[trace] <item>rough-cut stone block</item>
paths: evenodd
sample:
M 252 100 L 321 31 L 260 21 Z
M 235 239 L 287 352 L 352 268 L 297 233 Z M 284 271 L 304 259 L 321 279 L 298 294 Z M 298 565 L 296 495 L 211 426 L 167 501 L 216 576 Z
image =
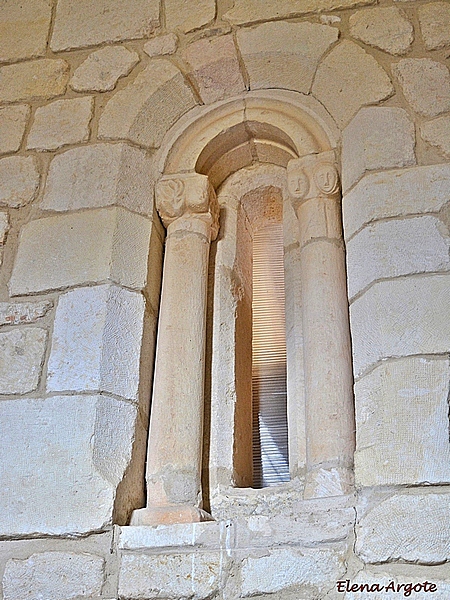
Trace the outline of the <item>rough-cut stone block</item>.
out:
M 54 29 L 50 45 L 53 51 L 57 51 L 99 44 L 103 42 L 142 38 L 148 36 L 159 24 L 159 0 L 128 0 L 124 2 L 120 0 L 77 0 L 76 5 L 70 0 L 58 0 Z
M 360 375 L 369 367 L 384 358 L 423 354 L 438 354 L 447 353 L 450 346 L 450 321 L 448 317 L 450 309 L 450 296 L 449 292 L 450 275 L 432 275 L 384 281 L 376 283 L 351 305 L 350 310 L 355 375 Z
M 415 357 L 410 357 L 382 364 L 355 384 L 356 427 L 357 445 L 355 456 L 355 476 L 357 485 L 366 486 L 399 484 L 440 483 L 450 481 L 450 454 L 448 413 L 449 361 L 443 358 L 433 360 Z
M 322 56 L 338 38 L 339 33 L 336 28 L 318 24 L 305 22 L 299 23 L 276 22 L 263 24 L 253 29 L 242 29 L 238 31 L 237 36 L 239 46 L 245 66 L 250 78 L 250 85 L 251 89 L 268 88 L 282 88 L 309 93 L 318 62 Z
M 0 325 L 14 325 L 32 323 L 45 316 L 53 306 L 53 301 L 41 301 L 39 302 L 32 302 L 16 303 L 0 302 Z
M 432 212 L 437 212 L 447 203 L 450 196 L 450 164 L 443 164 L 408 168 L 408 169 L 366 174 L 359 182 L 343 199 L 343 215 L 345 238 L 349 238 L 364 225 L 378 219 Z
M 0 7 L 0 61 L 11 61 L 45 55 L 48 31 L 50 26 L 52 4 L 50 0 L 27 0 L 27 2 L 18 2 L 14 0 L 4 0 Z
M 432 2 L 418 6 L 418 13 L 421 31 L 425 46 L 429 50 L 440 48 L 450 45 L 450 4 L 447 2 Z
M 448 561 L 450 557 L 450 495 L 443 493 L 412 493 L 407 494 L 395 495 L 380 503 L 359 521 L 356 532 L 357 536 L 356 550 L 363 561 L 371 563 L 384 562 L 396 560 L 429 564 Z
M 111 280 L 131 288 L 141 288 L 145 285 L 147 273 L 147 258 L 152 224 L 148 219 L 119 208 L 107 208 L 94 211 L 59 215 L 32 221 L 23 227 L 10 284 L 11 295 L 19 295 L 77 285 L 90 282 L 99 282 Z
M 183 523 L 168 525 L 120 527 L 118 546 L 121 550 L 134 551 L 145 551 L 151 549 L 178 548 L 189 549 L 195 546 L 196 549 L 204 549 L 208 548 L 215 549 L 219 548 L 223 538 L 224 530 L 234 526 L 230 522 L 209 521 L 205 522 Z
M 146 599 L 150 600 L 162 598 L 182 600 L 201 600 L 213 597 L 218 590 L 220 573 L 226 559 L 217 552 L 209 552 L 205 554 L 201 553 L 191 554 L 147 555 L 125 554 L 122 559 L 119 571 L 119 596 L 132 600 Z
M 139 57 L 137 53 L 128 50 L 124 47 L 120 46 L 114 47 L 110 46 L 92 53 L 88 57 L 75 71 L 73 76 L 69 84 L 72 89 L 79 92 L 88 91 L 97 91 L 104 92 L 114 89 L 118 79 L 129 74 L 132 69 L 139 61 Z
M 403 59 L 393 66 L 393 71 L 399 80 L 402 87 L 403 94 L 413 110 L 422 115 L 432 117 L 450 110 L 450 71 L 444 64 L 434 61 L 428 58 L 412 58 L 410 59 Z
M 445 115 L 424 123 L 420 127 L 420 132 L 421 136 L 425 141 L 439 149 L 446 158 L 450 158 L 450 116 Z
M 107 104 L 100 119 L 99 128 L 99 138 L 128 139 L 138 144 L 150 147 L 158 147 L 165 133 L 177 120 L 181 116 L 196 104 L 192 91 L 186 84 L 180 71 L 166 59 L 155 59 L 150 65 L 136 77 L 135 81 L 116 93 Z
M 412 44 L 413 40 L 413 28 L 410 22 L 406 19 L 401 11 L 395 7 L 378 7 L 354 13 L 349 20 L 350 28 L 350 32 L 352 36 L 370 45 L 395 55 L 404 54 Z
M 119 205 L 150 216 L 153 214 L 153 192 L 152 163 L 144 151 L 123 143 L 113 144 L 101 143 L 72 149 L 56 156 L 51 163 L 41 208 L 45 210 L 67 211 L 83 208 L 98 208 L 111 205 Z
M 30 107 L 27 105 L 15 106 L 5 107 L 0 109 L 0 154 L 3 154 L 19 150 L 24 133 L 26 124 L 30 113 Z
M 407 113 L 402 108 L 380 107 L 367 107 L 361 109 L 344 131 L 343 136 L 342 163 L 342 179 L 344 192 L 357 181 L 366 170 L 385 168 L 401 167 L 415 164 L 415 134 L 414 125 L 410 120 Z
M 139 363 L 143 332 L 144 302 L 142 295 L 115 286 L 103 285 L 90 288 L 79 288 L 62 295 L 57 306 L 51 350 L 48 367 L 47 389 L 52 392 L 59 391 L 106 391 L 130 399 L 137 399 L 139 379 Z
M 345 40 L 333 49 L 320 64 L 316 74 L 312 90 L 314 96 L 324 104 L 339 125 L 345 126 L 355 114 L 363 105 L 375 103 L 388 97 L 393 94 L 394 89 L 387 74 L 372 56 L 368 54 L 358 45 L 350 41 Z
M 164 35 L 152 39 L 145 44 L 143 49 L 146 54 L 151 57 L 163 55 L 170 55 L 175 53 L 177 49 L 178 45 L 178 39 L 175 33 L 169 33 Z
M 97 531 L 111 524 L 117 487 L 130 463 L 137 418 L 137 408 L 133 404 L 104 396 L 88 396 L 84 395 L 2 401 L 2 421 L 9 426 L 4 427 L 0 439 L 0 451 L 3 465 L 8 465 L 0 473 L 0 503 L 2 514 L 0 522 L 0 535 L 6 537 L 42 535 L 68 535 Z
M 35 160 L 31 157 L 14 156 L 0 159 L 0 205 L 15 208 L 25 205 L 34 200 L 39 186 L 39 174 L 36 167 Z
M 202 27 L 214 19 L 216 12 L 216 5 L 215 0 L 198 0 L 194 3 L 187 3 L 183 0 L 165 0 L 165 5 L 166 27 L 170 30 L 179 29 L 185 33 Z
M 57 600 L 91 596 L 100 594 L 103 585 L 104 575 L 104 558 L 90 554 L 78 554 L 70 552 L 46 552 L 32 555 L 27 560 L 10 559 L 6 565 L 3 581 L 4 600 L 43 600 Z
M 377 279 L 393 277 L 415 273 L 449 270 L 450 266 L 449 251 L 449 239 L 448 234 L 442 221 L 434 216 L 424 216 L 415 218 L 379 222 L 366 227 L 347 243 L 347 269 L 350 299 Z
M 22 394 L 32 391 L 37 388 L 41 373 L 46 344 L 47 334 L 44 329 L 36 328 L 25 328 L 0 333 L 0 394 Z
M 40 60 L 30 61 L 13 65 L 4 66 L 0 68 L 0 102 L 11 102 L 46 99 L 61 95 L 65 92 L 69 75 L 69 70 L 68 65 L 64 60 L 48 59 L 38 59 Z
M 34 120 L 27 141 L 27 149 L 54 150 L 68 144 L 73 144 L 87 141 L 89 137 L 89 125 L 93 112 L 93 98 L 88 97 L 55 101 L 36 110 Z

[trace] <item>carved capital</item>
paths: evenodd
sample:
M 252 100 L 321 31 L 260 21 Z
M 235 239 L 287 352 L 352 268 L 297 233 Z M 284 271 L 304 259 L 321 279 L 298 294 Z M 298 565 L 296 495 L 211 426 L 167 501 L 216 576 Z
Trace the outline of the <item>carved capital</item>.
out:
M 193 218 L 200 219 L 209 224 L 211 228 L 211 239 L 215 240 L 219 227 L 219 208 L 216 196 L 207 176 L 195 173 L 168 175 L 162 177 L 156 186 L 156 206 L 163 223 L 167 227 L 176 220 L 182 217 L 186 219 Z

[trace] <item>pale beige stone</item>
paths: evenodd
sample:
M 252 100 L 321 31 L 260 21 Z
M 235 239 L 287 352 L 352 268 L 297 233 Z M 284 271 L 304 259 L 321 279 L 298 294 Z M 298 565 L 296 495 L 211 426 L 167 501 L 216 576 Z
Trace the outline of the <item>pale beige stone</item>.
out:
M 339 125 L 345 126 L 359 109 L 364 105 L 374 103 L 387 98 L 393 94 L 394 89 L 388 75 L 372 56 L 368 54 L 358 45 L 350 41 L 344 40 L 330 52 L 320 64 L 313 84 L 312 91 L 315 97 L 324 104 Z
M 5 154 L 19 150 L 23 137 L 27 121 L 30 114 L 30 107 L 27 105 L 20 105 L 5 107 L 0 109 L 0 154 Z
M 22 3 L 15 0 L 3 0 L 0 10 L 0 61 L 8 61 L 41 56 L 45 54 L 48 33 L 50 25 L 52 4 L 50 0 L 28 0 Z
M 418 6 L 418 13 L 421 31 L 425 46 L 429 50 L 436 49 L 450 45 L 450 4 L 447 2 L 432 2 Z
M 0 333 L 0 394 L 22 394 L 32 391 L 37 388 L 41 373 L 47 337 L 47 333 L 44 329 L 36 328 L 25 328 Z
M 148 41 L 144 46 L 144 51 L 148 56 L 152 57 L 160 55 L 170 55 L 175 53 L 177 49 L 178 45 L 178 37 L 173 33 L 170 33 L 154 38 Z
M 350 26 L 350 32 L 352 36 L 370 45 L 395 55 L 404 54 L 412 44 L 413 40 L 413 28 L 411 24 L 397 7 L 379 7 L 357 12 L 350 16 L 349 22 Z
M 27 149 L 48 150 L 55 150 L 65 145 L 78 143 L 87 141 L 90 133 L 89 126 L 93 113 L 94 101 L 92 97 L 79 98 L 55 101 L 36 110 L 33 123 L 27 139 Z
M 441 151 L 445 158 L 450 158 L 450 116 L 445 115 L 427 122 L 420 124 L 420 133 L 422 138 L 431 145 L 436 147 Z
M 75 71 L 72 78 L 69 83 L 70 87 L 76 91 L 99 91 L 101 92 L 113 90 L 119 78 L 129 74 L 132 69 L 139 61 L 139 57 L 137 53 L 129 50 L 121 46 L 110 46 L 92 53 L 88 57 Z
M 309 93 L 311 85 L 319 60 L 332 44 L 337 41 L 339 33 L 336 28 L 307 22 L 299 23 L 276 22 L 262 24 L 253 29 L 240 29 L 237 34 L 238 43 L 246 69 L 249 75 L 251 89 L 268 88 L 276 87 L 295 90 L 305 93 Z
M 403 561 L 426 564 L 440 563 L 448 560 L 450 556 L 450 495 L 443 493 L 415 493 L 413 490 L 409 493 L 395 495 L 380 503 L 359 521 L 356 531 L 357 538 L 356 551 L 364 562 L 374 563 L 392 561 Z
M 165 0 L 165 7 L 166 27 L 170 30 L 179 29 L 185 33 L 202 27 L 214 19 L 216 12 L 216 5 L 215 0 L 198 0 L 194 3 L 187 3 L 183 0 Z
M 165 525 L 158 525 L 153 527 L 143 526 L 129 526 L 121 527 L 118 540 L 118 549 L 129 551 L 144 551 L 150 548 L 155 549 L 163 549 L 172 548 L 187 549 L 195 547 L 197 549 L 216 549 L 220 547 L 221 541 L 223 534 L 223 522 L 217 521 L 207 521 L 209 522 L 183 523 L 174 524 L 169 527 Z
M 32 156 L 24 157 L 15 156 L 0 159 L 0 205 L 16 208 L 27 204 L 31 202 L 35 199 L 39 186 L 39 173 L 37 169 L 35 160 Z
M 432 117 L 450 110 L 450 71 L 444 64 L 434 61 L 428 58 L 411 58 L 409 59 L 403 59 L 393 66 L 393 72 L 397 77 L 401 85 L 404 96 L 414 111 L 422 115 Z
M 180 71 L 166 59 L 155 59 L 147 68 L 138 75 L 135 81 L 122 90 L 118 91 L 107 104 L 100 119 L 99 126 L 99 138 L 128 139 L 138 144 L 151 147 L 158 147 L 165 133 L 178 119 L 182 115 L 196 104 L 192 91 L 186 84 Z
M 104 558 L 90 554 L 78 554 L 71 552 L 45 552 L 37 554 L 33 554 L 27 560 L 9 559 L 6 565 L 3 580 L 4 600 L 21 600 L 25 597 L 29 600 L 40 600 L 44 597 L 48 600 L 61 600 L 61 598 L 69 599 L 80 596 L 84 597 L 100 594 L 103 585 L 104 575 Z
M 125 2 L 118 0 L 77 0 L 76 5 L 70 0 L 58 0 L 54 29 L 50 45 L 53 51 L 58 51 L 120 40 L 144 38 L 151 34 L 159 24 L 159 0 L 129 0 Z
M 355 476 L 357 485 L 364 486 L 403 484 L 412 485 L 427 483 L 448 483 L 450 479 L 450 451 L 448 414 L 449 360 L 442 358 L 432 360 L 424 358 L 412 357 L 380 364 L 373 372 L 355 383 L 356 426 L 357 446 L 355 456 Z
M 40 302 L 28 302 L 18 303 L 0 302 L 0 325 L 14 325 L 32 323 L 45 316 L 53 306 L 53 301 L 42 301 Z
M 388 107 L 366 107 L 361 109 L 344 131 L 342 145 L 342 182 L 344 192 L 361 178 L 364 172 L 368 170 L 408 166 L 416 163 L 415 152 L 415 128 L 406 111 L 400 108 Z
M 65 92 L 69 75 L 69 70 L 68 65 L 64 60 L 56 59 L 40 59 L 33 61 L 29 61 L 13 65 L 4 66 L 0 68 L 0 102 L 14 102 L 32 100 L 48 99 L 56 96 L 61 95 Z

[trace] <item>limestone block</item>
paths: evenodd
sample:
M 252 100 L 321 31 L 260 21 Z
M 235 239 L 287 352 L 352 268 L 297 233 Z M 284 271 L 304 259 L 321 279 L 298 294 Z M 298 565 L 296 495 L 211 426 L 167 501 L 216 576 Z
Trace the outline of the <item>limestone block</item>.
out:
M 182 600 L 205 600 L 214 596 L 219 587 L 219 576 L 222 569 L 224 560 L 218 552 L 209 552 L 205 554 L 201 553 L 189 554 L 165 554 L 151 555 L 125 554 L 122 558 L 119 573 L 119 596 L 132 600 L 146 599 L 150 600 L 162 598 Z
M 270 88 L 282 88 L 309 93 L 318 62 L 322 56 L 338 38 L 339 32 L 337 28 L 307 22 L 297 23 L 275 22 L 262 24 L 252 29 L 242 29 L 238 31 L 237 36 L 239 46 L 245 66 L 249 75 L 251 89 Z
M 69 70 L 68 65 L 64 60 L 56 59 L 38 59 L 17 64 L 4 66 L 0 68 L 0 102 L 13 102 L 46 99 L 61 95 L 65 92 L 69 75 Z
M 148 56 L 152 57 L 162 55 L 170 55 L 175 53 L 177 49 L 178 45 L 178 39 L 175 33 L 169 33 L 164 35 L 154 38 L 148 41 L 144 46 L 144 51 Z
M 450 196 L 450 165 L 446 164 L 422 166 L 405 169 L 366 174 L 352 190 L 343 197 L 343 215 L 345 238 L 349 238 L 364 225 L 378 219 L 432 212 L 437 212 L 447 203 Z
M 183 0 L 165 0 L 165 7 L 166 27 L 170 30 L 179 29 L 185 33 L 202 27 L 214 19 L 216 12 L 216 5 L 215 0 L 198 0 L 194 3 L 187 3 Z
M 137 76 L 133 83 L 116 93 L 107 104 L 100 119 L 99 126 L 99 138 L 128 139 L 138 144 L 150 147 L 158 147 L 165 133 L 178 119 L 182 115 L 196 104 L 192 91 L 186 84 L 180 71 L 166 59 L 155 59 L 148 67 Z
M 39 176 L 34 158 L 30 156 L 27 157 L 17 156 L 0 159 L 0 205 L 13 208 L 17 208 L 33 201 L 37 193 L 39 185 Z
M 449 359 L 440 358 L 432 360 L 418 357 L 410 357 L 391 362 L 383 363 L 355 384 L 356 425 L 357 445 L 355 456 L 355 478 L 359 486 L 403 484 L 438 483 L 450 481 L 450 454 L 448 413 Z
M 357 553 L 364 562 L 374 563 L 398 560 L 418 563 L 430 564 L 448 561 L 450 554 L 450 498 L 448 494 L 442 493 L 413 493 L 395 495 L 380 503 L 358 522 L 356 532 L 357 538 L 356 549 Z
M 114 286 L 102 285 L 90 288 L 79 288 L 62 295 L 57 306 L 48 370 L 47 389 L 52 392 L 59 391 L 106 391 L 130 399 L 137 399 L 139 379 L 139 363 L 143 332 L 144 302 L 142 295 Z
M 70 552 L 44 552 L 37 554 L 33 554 L 27 560 L 9 559 L 6 565 L 3 581 L 4 600 L 21 600 L 25 598 L 29 600 L 40 600 L 44 597 L 48 600 L 58 600 L 82 596 L 83 597 L 100 594 L 103 585 L 104 573 L 104 558 L 90 554 L 78 554 Z
M 87 141 L 89 137 L 89 126 L 93 113 L 94 101 L 92 97 L 79 98 L 55 101 L 45 106 L 36 109 L 33 123 L 27 141 L 27 149 L 48 150 L 54 150 L 68 144 L 73 144 Z
M 360 179 L 366 170 L 407 166 L 415 164 L 415 134 L 414 125 L 410 120 L 406 111 L 400 108 L 386 107 L 367 107 L 361 109 L 356 116 L 346 128 L 343 133 L 342 164 L 342 176 L 343 190 L 345 191 Z
M 18 303 L 0 302 L 0 325 L 13 325 L 33 323 L 46 315 L 53 306 L 53 301 L 41 301 L 39 302 L 28 302 Z
M 153 191 L 152 164 L 145 152 L 123 143 L 113 144 L 100 143 L 69 150 L 56 156 L 51 162 L 41 207 L 41 209 L 63 211 L 118 205 L 149 216 L 153 215 Z
M 349 20 L 351 35 L 365 43 L 395 55 L 404 54 L 412 44 L 413 40 L 413 28 L 411 24 L 397 7 L 378 7 L 354 13 Z
M 0 61 L 11 61 L 40 56 L 45 54 L 48 33 L 50 25 L 52 4 L 50 0 L 29 0 L 23 3 L 12 0 L 7 0 L 2 3 L 0 10 Z
M 128 287 L 140 289 L 145 286 L 147 274 L 147 258 L 152 224 L 148 219 L 119 208 L 107 208 L 94 211 L 58 215 L 29 222 L 22 229 L 14 267 L 9 286 L 12 295 L 19 295 L 77 285 L 90 282 L 102 282 L 109 279 Z
M 158 549 L 177 548 L 189 549 L 195 547 L 195 549 L 217 549 L 226 537 L 229 543 L 232 537 L 227 530 L 235 526 L 230 522 L 222 521 L 206 521 L 208 522 L 176 523 L 171 525 L 139 526 L 126 526 L 119 529 L 118 548 L 128 551 L 145 551 Z
M 202 98 L 205 103 L 209 103 L 244 92 L 245 88 L 232 35 L 226 35 L 215 38 L 207 38 L 199 40 L 189 45 L 183 53 L 183 56 L 190 66 L 192 75 L 198 86 Z
M 30 107 L 27 105 L 20 105 L 5 107 L 0 109 L 0 154 L 3 154 L 19 150 L 23 137 L 26 125 L 30 112 Z
M 444 64 L 434 61 L 428 58 L 412 58 L 408 59 L 403 59 L 393 66 L 393 71 L 400 83 L 404 96 L 414 111 L 422 115 L 432 117 L 450 110 L 450 71 Z
M 450 158 L 450 116 L 445 115 L 426 122 L 420 126 L 420 132 L 421 136 L 425 141 L 439 149 L 446 158 Z
M 369 367 L 384 358 L 405 356 L 417 354 L 438 354 L 447 353 L 450 345 L 450 323 L 447 317 L 450 306 L 450 297 L 448 293 L 450 282 L 450 275 L 441 274 L 383 281 L 376 283 L 351 305 L 350 310 L 355 375 L 359 376 Z
M 366 227 L 347 243 L 347 268 L 349 297 L 351 298 L 377 279 L 393 277 L 415 273 L 450 270 L 449 247 L 449 241 L 448 232 L 440 219 L 433 216 L 424 216 L 409 219 L 382 221 Z
M 120 78 L 129 74 L 132 69 L 139 61 L 138 53 L 127 50 L 125 47 L 119 46 L 114 47 L 108 46 L 90 54 L 86 60 L 76 69 L 72 78 L 69 83 L 70 87 L 76 91 L 98 91 L 102 92 L 112 90 Z
M 36 389 L 40 378 L 46 345 L 47 333 L 44 329 L 36 328 L 25 328 L 0 333 L 0 394 L 23 394 Z
M 129 0 L 125 2 L 118 0 L 78 0 L 76 4 L 69 0 L 59 0 L 57 6 L 54 29 L 50 45 L 53 51 L 58 51 L 103 43 L 129 39 L 137 39 L 145 37 L 152 33 L 159 24 L 159 0 Z
M 133 404 L 104 396 L 57 396 L 49 398 L 19 399 L 2 401 L 2 418 L 9 427 L 3 428 L 0 444 L 2 463 L 9 466 L 0 472 L 0 504 L 2 512 L 0 535 L 5 537 L 47 535 L 75 535 L 99 530 L 111 524 L 117 487 L 130 463 L 137 418 L 137 408 Z
M 421 31 L 425 46 L 429 50 L 440 48 L 450 45 L 450 5 L 446 2 L 431 2 L 418 7 L 418 13 Z

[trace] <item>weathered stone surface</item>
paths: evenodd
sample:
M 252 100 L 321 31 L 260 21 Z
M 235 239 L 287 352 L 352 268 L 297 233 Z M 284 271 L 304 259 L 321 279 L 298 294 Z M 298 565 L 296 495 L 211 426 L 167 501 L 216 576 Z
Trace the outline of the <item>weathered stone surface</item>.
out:
M 392 95 L 394 91 L 391 81 L 386 73 L 373 57 L 356 44 L 350 41 L 344 40 L 330 52 L 320 64 L 315 78 L 312 90 L 315 97 L 321 101 L 339 124 L 344 127 L 363 105 L 375 103 Z
M 7 460 L 8 468 L 0 472 L 0 504 L 2 512 L 0 536 L 60 535 L 77 534 L 100 530 L 111 523 L 117 487 L 130 463 L 138 410 L 133 404 L 104 396 L 85 396 L 59 396 L 43 399 L 17 399 L 2 401 L 2 420 L 9 425 L 4 428 L 0 437 L 0 449 L 3 460 Z M 21 493 L 15 493 L 19 484 Z
M 58 0 L 55 22 L 51 43 L 52 50 L 56 51 L 99 44 L 106 41 L 114 41 L 147 37 L 159 24 L 159 0 L 130 0 L 125 3 L 120 0 L 78 0 L 76 4 L 69 0 Z
M 441 220 L 433 216 L 423 216 L 401 220 L 392 220 L 375 223 L 366 227 L 347 243 L 347 268 L 350 298 L 378 279 L 416 273 L 449 270 L 450 266 L 448 231 Z
M 19 150 L 24 133 L 26 124 L 30 113 L 30 107 L 27 105 L 20 105 L 5 107 L 0 109 L 0 154 L 3 154 Z
M 432 212 L 437 212 L 447 203 L 450 196 L 450 164 L 443 164 L 415 167 L 406 169 L 366 174 L 352 190 L 343 197 L 343 205 L 344 229 L 346 240 L 364 225 L 378 219 Z
M 418 6 L 418 13 L 421 31 L 425 46 L 429 50 L 444 47 L 450 44 L 450 4 L 447 2 L 432 2 Z
M 22 230 L 10 285 L 11 295 L 18 295 L 93 282 L 103 282 L 109 279 L 129 287 L 141 289 L 145 285 L 147 273 L 147 258 L 152 224 L 148 219 L 119 208 L 105 208 L 95 212 L 89 211 L 54 216 L 32 221 L 24 226 Z
M 282 88 L 309 93 L 312 82 L 319 60 L 332 44 L 337 41 L 339 33 L 336 28 L 307 22 L 299 23 L 276 22 L 263 24 L 253 29 L 242 29 L 238 31 L 237 36 L 239 46 L 250 80 L 251 89 L 268 88 Z
M 45 329 L 35 328 L 25 328 L 0 333 L 0 394 L 20 394 L 33 391 L 38 385 L 44 357 L 47 335 Z
M 36 110 L 33 123 L 27 141 L 27 149 L 54 150 L 65 145 L 88 141 L 89 135 L 89 125 L 92 117 L 94 101 L 92 97 L 79 98 L 55 101 Z
M 425 141 L 439 149 L 446 158 L 450 158 L 450 116 L 445 115 L 421 124 L 420 131 L 421 136 Z
M 69 70 L 68 65 L 64 60 L 56 59 L 38 59 L 40 60 L 30 61 L 13 65 L 4 66 L 0 68 L 0 102 L 10 102 L 25 101 L 35 99 L 48 99 L 56 96 L 61 95 L 65 92 L 69 75 Z
M 67 211 L 82 208 L 94 208 L 112 205 L 119 205 L 150 216 L 153 214 L 153 193 L 152 164 L 145 152 L 123 143 L 111 144 L 100 143 L 69 150 L 56 156 L 51 163 L 41 208 L 45 210 Z
M 25 205 L 34 200 L 39 186 L 39 174 L 36 167 L 35 160 L 30 156 L 28 157 L 17 156 L 4 158 L 0 160 L 0 205 L 15 208 Z
M 357 485 L 365 486 L 401 484 L 440 483 L 450 481 L 450 453 L 448 411 L 449 361 L 443 358 L 433 360 L 415 357 L 410 357 L 381 364 L 372 372 L 355 383 L 356 428 L 357 444 L 355 456 L 355 476 Z
M 53 306 L 53 301 L 41 301 L 39 302 L 28 302 L 18 303 L 0 302 L 0 325 L 14 325 L 32 323 L 45 316 Z
M 432 117 L 450 110 L 450 71 L 444 64 L 434 61 L 428 58 L 412 58 L 408 59 L 403 59 L 393 66 L 393 71 L 401 84 L 404 96 L 414 111 L 422 115 Z
M 92 53 L 88 57 L 75 71 L 73 76 L 69 83 L 70 87 L 76 91 L 98 91 L 102 92 L 114 89 L 118 79 L 129 74 L 132 69 L 139 61 L 139 57 L 137 53 L 128 50 L 124 47 L 120 46 L 113 47 L 109 46 Z
M 165 133 L 178 118 L 196 104 L 192 91 L 186 84 L 180 71 L 166 59 L 155 59 L 147 68 L 138 75 L 135 81 L 122 90 L 118 91 L 107 104 L 100 119 L 99 128 L 99 138 L 119 139 L 124 138 L 145 146 L 158 147 Z
M 166 525 L 159 525 L 150 527 L 146 526 L 126 526 L 120 528 L 118 543 L 118 547 L 123 550 L 132 551 L 144 551 L 150 548 L 155 549 L 179 548 L 188 549 L 194 547 L 197 549 L 204 549 L 208 548 L 215 549 L 219 548 L 223 539 L 224 532 L 228 527 L 233 526 L 229 522 L 211 521 L 205 522 L 183 523 L 173 524 L 169 527 Z
M 370 45 L 395 55 L 404 54 L 411 45 L 413 41 L 413 28 L 411 24 L 397 7 L 378 7 L 354 13 L 349 20 L 350 28 L 350 32 L 352 36 Z
M 50 0 L 27 0 L 27 2 L 21 3 L 14 0 L 4 0 L 0 8 L 0 61 L 9 61 L 40 56 L 45 54 L 48 31 L 50 26 L 52 4 Z
M 397 560 L 429 564 L 448 561 L 450 554 L 450 498 L 448 494 L 440 493 L 413 493 L 395 495 L 380 503 L 365 516 L 360 519 L 356 532 L 357 536 L 356 551 L 365 562 L 383 562 Z
M 194 3 L 187 3 L 182 0 L 165 0 L 165 7 L 166 27 L 170 30 L 179 29 L 185 33 L 201 27 L 205 25 L 214 19 L 216 12 L 216 7 L 215 0 L 198 0 Z
M 52 391 L 105 391 L 131 399 L 137 399 L 139 376 L 139 362 L 143 330 L 144 304 L 142 295 L 115 286 L 103 285 L 90 288 L 79 288 L 62 295 L 57 306 L 51 350 L 48 367 L 47 390 Z
M 175 33 L 169 33 L 164 35 L 154 38 L 147 42 L 144 46 L 144 51 L 148 56 L 152 57 L 162 55 L 170 55 L 176 52 L 178 45 L 178 39 Z
M 366 170 L 407 166 L 415 164 L 415 131 L 413 122 L 409 118 L 407 112 L 401 108 L 381 107 L 365 107 L 360 110 L 356 116 L 346 128 L 343 133 L 342 166 L 342 182 L 344 192 L 356 182 Z
M 183 53 L 183 57 L 190 64 L 192 74 L 198 86 L 202 98 L 205 103 L 213 102 L 239 93 L 245 90 L 245 86 L 240 69 L 237 54 L 232 35 L 227 35 L 216 38 L 208 38 L 199 40 L 189 45 Z
M 82 596 L 83 597 L 100 594 L 103 585 L 104 571 L 104 558 L 90 554 L 78 554 L 70 552 L 45 552 L 31 555 L 27 560 L 9 559 L 6 565 L 3 581 L 4 600 L 21 600 L 25 597 L 29 600 L 58 600 Z
M 450 342 L 450 323 L 447 317 L 450 306 L 450 297 L 448 293 L 450 282 L 450 275 L 433 275 L 384 281 L 376 283 L 351 305 L 350 310 L 355 376 L 360 375 L 369 367 L 384 358 L 405 356 L 419 354 L 441 354 L 447 352 Z

